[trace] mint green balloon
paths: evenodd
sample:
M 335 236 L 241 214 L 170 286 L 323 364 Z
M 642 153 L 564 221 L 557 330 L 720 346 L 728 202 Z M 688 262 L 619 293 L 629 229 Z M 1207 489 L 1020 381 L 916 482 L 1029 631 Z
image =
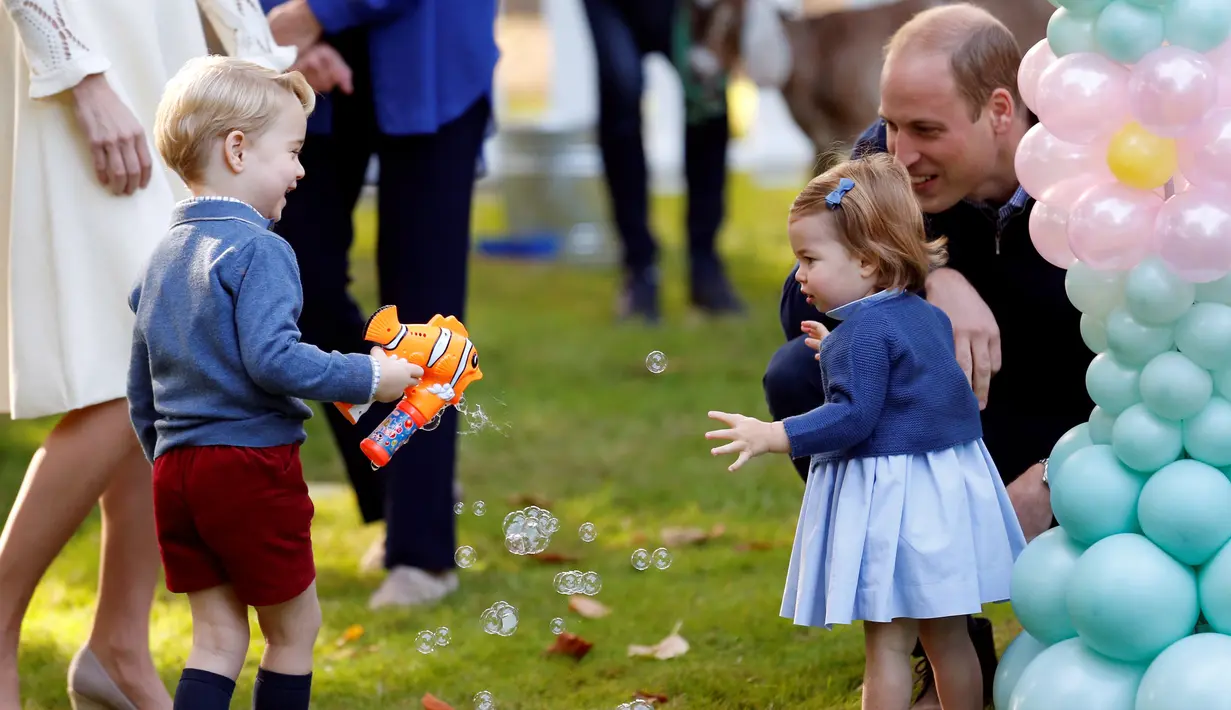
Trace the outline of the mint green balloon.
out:
M 1231 402 L 1221 397 L 1213 397 L 1201 412 L 1183 422 L 1183 431 L 1184 445 L 1189 457 L 1203 462 L 1215 467 L 1231 466 Z
M 1143 533 L 1164 551 L 1187 565 L 1196 566 L 1206 563 L 1231 537 L 1231 481 L 1219 470 L 1201 462 L 1190 460 L 1180 460 L 1165 466 L 1148 478 L 1138 502 L 1138 519 Z
M 1139 379 L 1139 391 L 1141 399 L 1152 412 L 1162 418 L 1177 421 L 1193 417 L 1203 410 L 1213 395 L 1214 387 L 1212 375 L 1180 353 L 1172 351 L 1157 356 L 1142 369 Z
M 1122 363 L 1138 367 L 1143 366 L 1156 356 L 1172 349 L 1174 344 L 1173 329 L 1170 325 L 1148 325 L 1135 320 L 1125 307 L 1118 307 L 1106 317 L 1106 337 L 1109 351 Z
M 1075 452 L 1085 447 L 1095 445 L 1090 435 L 1090 424 L 1084 422 L 1073 427 L 1060 437 L 1051 450 L 1048 460 L 1049 482 L 1054 481 L 1054 476 L 1060 469 L 1065 460 Z
M 1021 675 L 1010 697 L 1009 705 L 996 710 L 1133 710 L 1138 687 L 1147 668 L 1146 664 L 1131 664 L 1111 659 L 1094 651 L 1078 638 L 1072 638 L 1050 646 L 1036 657 Z
M 1109 347 L 1107 329 L 1105 320 L 1101 317 L 1083 313 L 1079 322 L 1080 334 L 1086 346 L 1092 352 L 1096 354 L 1106 351 Z
M 1171 5 L 1163 10 L 1165 37 L 1170 44 L 1185 47 L 1201 53 L 1209 52 L 1223 44 L 1231 33 L 1231 4 L 1224 0 L 1174 0 Z
M 993 682 L 993 704 L 996 709 L 1007 710 L 1013 690 L 1022 674 L 1032 661 L 1048 646 L 1023 630 L 1011 641 L 998 663 Z
M 1138 498 L 1146 477 L 1131 470 L 1120 461 L 1110 445 L 1094 445 L 1075 452 L 1063 463 L 1055 480 L 1051 485 L 1051 500 L 1054 516 L 1070 537 L 1082 544 L 1092 544 L 1110 535 L 1128 532 L 1139 532 L 1137 513 Z
M 1170 645 L 1192 633 L 1199 615 L 1198 586 L 1195 571 L 1171 557 L 1141 534 L 1122 534 L 1108 537 L 1089 547 L 1071 571 L 1067 595 L 1067 606 L 1081 640 L 1097 652 L 1114 659 L 1132 663 L 1147 663 Z
M 1023 628 L 1042 643 L 1049 645 L 1065 639 L 1075 637 L 1077 633 L 1069 618 L 1066 606 L 1066 593 L 1069 574 L 1086 547 L 1076 542 L 1061 528 L 1051 528 L 1033 539 L 1019 555 L 1013 567 L 1011 578 L 1010 597 L 1012 608 Z
M 1088 432 L 1093 444 L 1100 445 L 1111 445 L 1113 431 L 1116 415 L 1110 413 L 1097 405 L 1092 411 L 1088 421 L 1089 427 Z
M 1165 35 L 1163 14 L 1157 9 L 1141 7 L 1125 0 L 1113 0 L 1099 15 L 1094 24 L 1093 32 L 1098 48 L 1104 56 L 1124 64 L 1134 64 L 1150 52 L 1162 46 Z
M 1070 266 L 1065 275 L 1065 288 L 1068 299 L 1081 313 L 1101 317 L 1106 316 L 1115 308 L 1123 303 L 1128 272 L 1095 270 L 1079 260 Z
M 1174 332 L 1175 343 L 1179 351 L 1199 366 L 1208 370 L 1219 370 L 1231 365 L 1231 306 L 1218 303 L 1195 303 L 1177 322 Z
M 1136 404 L 1117 416 L 1113 429 L 1112 442 L 1113 449 L 1120 460 L 1131 469 L 1149 474 L 1177 460 L 1183 452 L 1183 442 L 1181 424 L 1177 421 L 1170 421 L 1157 416 L 1148 409 L 1145 404 Z
M 1196 284 L 1195 289 L 1195 301 L 1200 302 L 1206 302 L 1221 303 L 1225 305 L 1231 305 L 1231 274 L 1214 281 Z
M 1109 353 L 1104 353 L 1094 357 L 1088 367 L 1086 375 L 1086 385 L 1088 393 L 1095 404 L 1112 414 L 1118 414 L 1141 400 L 1139 389 L 1140 370 L 1121 362 Z
M 1229 400 L 1231 400 L 1231 368 L 1224 368 L 1213 373 L 1214 384 L 1217 395 Z
M 1125 281 L 1124 297 L 1129 311 L 1138 322 L 1151 325 L 1169 325 L 1178 320 L 1191 306 L 1195 299 L 1195 285 L 1186 281 L 1171 271 L 1157 258 L 1148 258 L 1130 270 Z
M 1223 545 L 1210 561 L 1198 569 L 1198 588 L 1201 604 L 1201 612 L 1209 626 L 1219 633 L 1231 635 L 1231 543 Z
M 1048 23 L 1046 33 L 1049 46 L 1058 58 L 1070 54 L 1099 52 L 1099 48 L 1094 33 L 1096 17 L 1083 17 L 1072 13 L 1062 7 L 1053 13 Z
M 1112 0 L 1058 0 L 1056 4 L 1074 15 L 1082 17 L 1096 17 Z

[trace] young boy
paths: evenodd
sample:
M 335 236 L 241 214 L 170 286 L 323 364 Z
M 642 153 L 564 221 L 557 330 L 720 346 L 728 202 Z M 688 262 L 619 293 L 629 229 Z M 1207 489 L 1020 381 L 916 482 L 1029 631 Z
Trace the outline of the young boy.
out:
M 256 680 L 254 709 L 300 710 L 309 707 L 313 645 L 321 622 L 309 528 L 314 511 L 302 474 L 298 452 L 311 411 L 300 399 L 357 403 L 395 400 L 423 374 L 421 368 L 373 349 L 371 354 L 326 353 L 301 341 L 296 322 L 303 304 L 296 259 L 290 245 L 269 230 L 304 171 L 297 158 L 316 97 L 299 72 L 281 74 L 241 60 L 215 56 L 191 60 L 168 84 L 156 116 L 155 142 L 163 158 L 195 195 L 176 206 L 169 233 L 156 250 L 129 303 L 136 315 L 128 391 L 132 421 L 147 455 L 152 461 L 157 534 L 169 591 L 188 594 L 193 622 L 193 645 L 175 694 L 175 710 L 227 709 L 249 645 L 248 606 L 255 606 L 266 645 Z

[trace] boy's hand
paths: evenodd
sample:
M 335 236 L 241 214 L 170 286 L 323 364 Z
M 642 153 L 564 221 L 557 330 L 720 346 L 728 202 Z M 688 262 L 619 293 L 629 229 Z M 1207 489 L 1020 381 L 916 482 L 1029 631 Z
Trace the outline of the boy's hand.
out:
M 407 388 L 417 385 L 423 373 L 422 368 L 398 357 L 389 355 L 382 347 L 374 346 L 370 353 L 380 368 L 380 378 L 375 395 L 376 400 L 382 402 L 392 402 L 399 400 Z
M 823 325 L 816 321 L 803 321 L 801 324 L 801 330 L 808 336 L 805 340 L 806 345 L 817 352 L 816 358 L 819 362 L 819 354 L 820 344 L 823 339 L 829 335 L 829 330 Z
M 766 453 L 789 453 L 789 441 L 781 422 L 765 422 L 742 415 L 711 411 L 709 417 L 727 424 L 729 429 L 710 431 L 705 434 L 707 439 L 729 439 L 731 443 L 710 449 L 713 455 L 722 455 L 739 451 L 738 459 L 729 467 L 728 471 L 735 471 L 751 458 Z

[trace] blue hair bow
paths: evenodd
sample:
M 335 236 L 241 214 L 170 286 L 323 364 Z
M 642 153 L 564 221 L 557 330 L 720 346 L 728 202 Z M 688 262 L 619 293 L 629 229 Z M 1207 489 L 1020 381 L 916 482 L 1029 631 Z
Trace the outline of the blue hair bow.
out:
M 840 205 L 843 196 L 855 186 L 854 180 L 849 178 L 841 178 L 837 186 L 826 198 L 827 206 L 832 210 L 836 210 Z

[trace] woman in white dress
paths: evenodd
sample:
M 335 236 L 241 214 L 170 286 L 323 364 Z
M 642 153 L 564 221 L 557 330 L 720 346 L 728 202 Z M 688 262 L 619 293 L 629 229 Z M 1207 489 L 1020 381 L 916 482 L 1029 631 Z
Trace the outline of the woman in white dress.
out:
M 133 318 L 126 299 L 146 259 L 165 232 L 173 202 L 188 195 L 181 182 L 162 165 L 147 136 L 166 80 L 188 59 L 207 53 L 202 10 L 228 52 L 280 69 L 290 66 L 296 50 L 275 45 L 258 0 L 197 0 L 139 0 L 0 0 L 0 117 L 0 219 L 0 319 L 0 332 L 7 333 L 7 348 L 0 347 L 0 406 L 16 419 L 64 414 L 33 458 L 0 540 L 0 710 L 20 708 L 17 656 L 21 622 L 38 580 L 95 504 L 101 503 L 103 540 L 98 602 L 91 635 L 69 666 L 69 695 L 77 710 L 171 708 L 171 699 L 154 668 L 149 649 L 149 614 L 159 570 L 151 500 L 151 471 L 133 432 L 124 398 Z

